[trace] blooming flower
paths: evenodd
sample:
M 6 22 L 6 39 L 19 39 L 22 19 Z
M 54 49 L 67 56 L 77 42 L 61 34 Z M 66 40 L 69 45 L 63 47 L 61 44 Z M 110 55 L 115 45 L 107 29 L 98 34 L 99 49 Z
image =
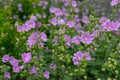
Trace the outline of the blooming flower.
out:
M 31 18 L 31 19 L 27 21 L 21 26 L 17 26 L 18 33 L 19 32 L 23 31 L 27 32 L 32 29 L 35 28 L 36 24 L 35 20 L 36 22 L 36 17 L 34 16 L 29 17 Z
M 12 66 L 18 66 L 19 62 L 20 61 L 16 59 L 12 56 L 11 55 L 9 62 Z
M 40 33 L 40 37 L 43 41 L 47 41 L 47 37 L 45 33 L 43 32 Z
M 79 12 L 79 8 L 75 8 L 74 10 L 77 14 Z
M 49 79 L 50 75 L 49 77 L 50 73 L 47 71 L 44 72 L 44 77 L 47 79 Z
M 107 19 L 105 16 L 102 16 L 99 21 L 101 23 L 105 22 Z
M 90 23 L 89 22 L 89 18 L 87 16 L 83 16 L 82 18 L 82 22 L 86 24 Z
M 81 51 L 77 51 L 79 52 L 74 53 L 74 56 L 72 60 L 73 60 L 74 65 L 78 65 L 80 63 L 78 62 L 82 60 L 84 56 L 82 52 Z
M 62 25 L 66 23 L 65 22 L 63 19 L 59 19 L 61 20 L 58 20 L 58 25 Z
M 30 48 L 37 43 L 37 37 L 38 33 L 36 32 L 32 33 L 28 38 L 27 43 L 29 45 L 29 49 Z
M 82 60 L 84 55 L 83 54 L 81 51 L 77 51 L 74 55 L 75 58 L 76 56 L 78 60 L 81 61 Z
M 71 39 L 70 36 L 64 35 L 64 39 L 65 39 L 67 47 L 68 46 L 70 46 Z
M 111 2 L 111 6 L 114 6 L 118 4 L 119 2 L 119 0 L 112 0 Z
M 72 5 L 73 7 L 77 7 L 77 5 L 76 1 L 72 1 Z
M 67 22 L 68 28 L 70 28 L 74 27 L 75 23 L 73 21 L 69 21 Z
M 80 36 L 74 36 L 72 39 L 72 43 L 75 43 L 77 46 L 80 42 Z
M 31 17 L 30 15 L 30 20 L 36 21 L 37 20 L 36 16 L 32 15 Z
M 29 52 L 27 53 L 23 53 L 22 55 L 22 59 L 24 63 L 30 63 L 32 56 L 33 55 Z
M 79 62 L 84 59 L 84 56 L 87 61 L 91 60 L 91 57 L 89 53 L 87 52 L 82 53 L 81 51 L 76 51 L 78 52 L 74 53 L 74 56 L 72 60 L 74 64 L 75 65 L 79 65 Z
M 79 23 L 78 22 L 75 26 L 75 30 L 79 33 L 81 31 L 80 27 L 81 29 L 81 24 Z
M 9 72 L 5 72 L 4 75 L 4 77 L 10 79 L 11 77 Z
M 56 8 L 54 7 L 50 7 L 49 11 L 52 13 L 54 13 Z
M 35 28 L 36 24 L 36 22 L 32 20 L 28 20 L 30 21 L 26 21 L 24 29 L 25 28 L 27 28 L 23 30 L 28 31 L 31 30 L 29 29 Z
M 78 15 L 75 15 L 74 20 L 77 22 L 81 21 L 80 20 Z
M 56 64 L 55 63 L 51 63 L 49 67 L 54 70 L 56 70 Z
M 81 42 L 84 42 L 82 43 L 88 44 L 92 43 L 92 41 L 94 38 L 92 35 L 91 36 L 89 32 L 84 32 L 86 33 L 82 33 L 81 38 Z
M 57 19 L 55 17 L 51 19 L 51 21 L 52 25 L 56 26 L 57 24 Z
M 91 60 L 91 57 L 89 53 L 87 52 L 85 52 L 83 53 L 87 61 L 88 59 L 88 61 Z
M 8 62 L 10 58 L 10 56 L 6 54 L 2 57 L 2 62 Z
M 37 22 L 37 27 L 41 27 L 42 25 L 42 23 L 41 22 Z
M 62 11 L 58 8 L 56 8 L 54 13 L 56 16 L 60 16 L 63 15 Z
M 109 21 L 111 20 L 107 20 L 102 24 L 101 28 L 102 26 L 102 30 L 106 30 L 105 29 L 108 31 L 118 30 L 120 23 L 118 21 L 114 22 Z
M 78 65 L 79 63 L 79 61 L 77 57 L 73 57 L 72 62 L 73 60 L 74 65 Z
M 13 66 L 13 72 L 17 73 L 20 72 L 21 68 L 20 70 L 20 66 Z
M 36 74 L 37 72 L 36 67 L 35 66 L 31 66 L 33 67 L 29 69 L 29 72 L 32 74 Z
M 17 31 L 20 32 L 24 31 L 22 26 L 17 26 Z

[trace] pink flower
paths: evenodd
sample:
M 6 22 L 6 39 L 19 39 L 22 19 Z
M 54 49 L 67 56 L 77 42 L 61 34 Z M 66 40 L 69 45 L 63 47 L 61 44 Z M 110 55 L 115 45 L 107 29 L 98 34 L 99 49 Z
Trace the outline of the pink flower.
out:
M 112 0 L 111 2 L 111 6 L 114 6 L 118 4 L 119 2 L 119 0 Z
M 22 59 L 24 63 L 30 63 L 32 56 L 33 55 L 29 52 L 27 53 L 23 53 L 22 55 Z
M 30 48 L 36 44 L 37 43 L 37 39 L 38 33 L 36 32 L 32 33 L 28 38 L 27 43 L 29 45 L 29 49 Z
M 72 1 L 72 5 L 73 7 L 77 7 L 77 5 L 76 1 Z
M 67 22 L 68 28 L 70 28 L 74 27 L 75 23 L 73 21 L 69 21 Z
M 75 43 L 76 45 L 80 44 L 80 40 L 81 42 L 80 37 L 81 36 L 74 36 L 72 39 L 72 43 Z
M 4 75 L 5 78 L 10 79 L 11 77 L 9 72 L 5 72 Z
M 94 36 L 93 36 L 88 32 L 84 32 L 86 33 L 82 33 L 81 38 L 81 42 L 86 43 L 84 44 L 88 44 L 92 43 L 92 42 L 94 38 Z
M 2 57 L 2 62 L 8 62 L 10 60 L 10 56 L 6 54 Z
M 50 73 L 47 71 L 44 72 L 44 77 L 47 79 L 49 79 L 50 75 L 49 77 Z
M 86 24 L 90 23 L 89 22 L 89 18 L 87 16 L 83 16 L 82 18 L 82 22 Z
M 40 33 L 40 37 L 43 41 L 47 41 L 47 37 L 45 33 L 43 32 Z
M 113 31 L 118 30 L 120 23 L 120 22 L 116 21 L 117 22 L 111 22 L 110 20 L 106 20 L 102 25 L 102 30 L 106 30 L 105 29 L 108 31 Z

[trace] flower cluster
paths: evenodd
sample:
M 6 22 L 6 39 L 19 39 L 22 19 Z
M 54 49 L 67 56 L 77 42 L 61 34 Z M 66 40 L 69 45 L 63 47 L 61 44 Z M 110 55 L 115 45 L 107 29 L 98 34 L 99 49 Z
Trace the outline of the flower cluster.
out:
M 119 21 L 115 21 L 115 22 L 109 20 L 105 20 L 107 21 L 103 22 L 102 27 L 101 25 L 102 29 L 102 30 L 113 31 L 117 31 L 119 27 L 120 23 Z
M 87 52 L 82 53 L 81 51 L 76 51 L 78 52 L 74 53 L 74 56 L 72 60 L 73 60 L 74 65 L 79 65 L 79 62 L 85 58 L 87 61 L 91 60 L 91 57 L 89 53 Z
M 18 32 L 22 32 L 23 31 L 27 32 L 32 29 L 35 28 L 36 24 L 36 17 L 35 16 L 31 16 L 30 19 L 31 20 L 26 21 L 25 24 L 24 24 L 21 26 L 17 26 L 17 28 Z
M 7 62 L 9 62 L 13 69 L 13 72 L 17 73 L 21 71 L 23 68 L 24 70 L 24 65 L 20 66 L 19 67 L 19 63 L 20 61 L 16 59 L 12 56 L 10 56 L 6 54 L 2 57 L 2 61 L 6 63 Z
M 39 0 L 23 0 L 19 1 L 13 0 L 8 0 L 8 2 L 3 0 L 4 9 L 0 9 L 1 14 L 0 15 L 1 18 L 0 21 L 1 26 L 0 31 L 0 52 L 2 57 L 2 63 L 0 63 L 1 75 L 5 77 L 0 77 L 1 80 L 5 79 L 9 79 L 14 80 L 19 77 L 19 79 L 24 80 L 37 80 L 41 79 L 42 80 L 46 79 L 55 80 L 85 80 L 103 80 L 110 79 L 111 76 L 111 80 L 118 80 L 119 74 L 118 75 L 119 65 L 119 61 L 118 61 L 120 50 L 120 30 L 119 7 L 120 0 L 113 0 L 109 1 L 109 5 L 111 10 L 105 11 L 104 6 L 102 6 L 105 1 L 99 0 L 98 1 L 101 5 L 92 2 L 98 0 Z M 16 29 L 13 25 L 17 26 L 17 31 Z M 105 13 L 101 12 L 102 9 Z M 90 4 L 95 4 L 96 6 L 92 5 Z M 113 8 L 115 5 L 119 5 Z M 101 8 L 101 10 L 98 9 L 95 8 Z M 117 15 L 113 14 L 117 12 Z M 112 8 L 114 9 L 112 13 Z M 111 15 L 105 14 L 107 13 Z M 27 18 L 30 17 L 30 19 Z
M 32 33 L 28 38 L 27 43 L 29 45 L 29 49 L 30 48 L 36 44 L 40 44 L 43 48 L 44 46 L 43 42 L 47 41 L 47 37 L 45 33 L 43 32 L 42 32 L 39 34 L 36 32 Z

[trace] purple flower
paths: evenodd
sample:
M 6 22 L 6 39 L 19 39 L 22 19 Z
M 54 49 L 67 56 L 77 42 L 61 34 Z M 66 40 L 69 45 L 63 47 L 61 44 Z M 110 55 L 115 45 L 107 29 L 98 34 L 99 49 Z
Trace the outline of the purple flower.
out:
M 77 14 L 74 18 L 75 21 L 78 22 L 80 21 L 79 16 Z
M 102 16 L 99 21 L 101 23 L 105 22 L 107 19 L 105 16 Z
M 72 60 L 73 60 L 74 65 L 78 65 L 81 60 L 82 60 L 84 56 L 82 52 L 81 51 L 77 51 L 79 52 L 74 53 L 74 56 Z
M 75 25 L 75 29 L 79 34 L 81 30 L 80 31 L 81 25 L 82 24 L 78 23 Z
M 31 66 L 33 67 L 29 69 L 29 72 L 32 74 L 36 74 L 37 72 L 36 67 L 35 66 Z
M 70 28 L 74 27 L 75 23 L 73 21 L 69 21 L 67 22 L 68 28 Z
M 10 56 L 6 54 L 2 57 L 2 62 L 8 62 L 10 60 Z
M 20 66 L 13 66 L 13 72 L 17 73 L 20 72 L 21 68 L 20 70 Z
M 78 65 L 79 63 L 79 61 L 77 57 L 73 57 L 72 62 L 73 60 L 74 65 Z
M 75 43 L 76 45 L 80 44 L 80 36 L 74 36 L 72 39 L 72 43 Z
M 37 42 L 37 37 L 38 33 L 36 32 L 32 33 L 28 38 L 27 43 L 29 45 L 29 49 L 30 48 L 36 44 Z
M 47 79 L 49 79 L 50 75 L 49 77 L 50 73 L 47 71 L 44 72 L 44 77 Z
M 19 62 L 19 60 L 15 59 L 12 55 L 9 60 L 9 63 L 13 66 L 18 66 Z
M 111 6 L 114 6 L 118 4 L 119 2 L 119 0 L 112 0 L 111 2 Z
M 41 22 L 37 22 L 37 27 L 41 27 L 42 25 L 42 23 Z
M 27 29 L 26 31 L 29 31 L 30 29 L 35 28 L 36 24 L 36 22 L 32 20 L 28 20 L 30 21 L 26 21 L 25 25 Z
M 89 53 L 87 52 L 85 52 L 83 53 L 87 61 L 91 60 L 91 57 Z
M 62 11 L 59 9 L 57 7 L 54 13 L 55 15 L 59 17 L 59 16 L 63 15 Z
M 120 35 L 120 32 L 119 31 L 115 31 L 116 36 L 117 35 Z
M 64 14 L 62 12 L 59 8 L 51 7 L 50 10 L 50 12 L 55 14 L 56 16 L 60 16 Z
M 86 43 L 84 44 L 89 44 L 93 42 L 91 41 L 95 38 L 91 35 L 90 34 L 89 32 L 84 32 L 86 33 L 82 33 L 81 36 L 81 42 Z
M 56 8 L 54 7 L 50 7 L 49 11 L 52 13 L 54 13 Z
M 58 20 L 58 25 L 62 25 L 66 23 L 65 22 L 63 19 L 59 19 L 61 20 Z
M 74 57 L 77 57 L 78 61 L 81 61 L 82 60 L 84 56 L 82 52 L 81 51 L 77 51 L 74 55 Z
M 57 24 L 57 19 L 55 17 L 51 19 L 51 21 L 52 25 L 56 26 Z
M 33 28 L 35 28 L 36 24 L 35 20 L 36 22 L 36 17 L 34 16 L 29 17 L 31 18 L 31 19 L 25 22 L 26 23 L 21 26 L 17 26 L 17 28 L 18 32 L 25 31 L 27 32 L 28 31 L 32 29 Z
M 64 39 L 65 39 L 67 47 L 68 46 L 70 46 L 71 38 L 70 36 L 64 35 Z
M 20 67 L 21 70 L 25 68 L 25 65 L 23 65 L 21 66 Z
M 83 16 L 82 18 L 82 22 L 86 24 L 90 23 L 89 22 L 89 18 L 87 16 Z
M 19 3 L 18 6 L 18 10 L 22 12 L 23 11 L 22 6 L 23 5 Z
M 10 79 L 11 77 L 9 72 L 5 72 L 4 75 L 5 78 Z
M 56 64 L 55 63 L 51 63 L 49 67 L 54 70 L 56 70 Z
M 40 37 L 43 41 L 47 41 L 47 37 L 45 33 L 43 32 L 40 33 Z
M 36 16 L 32 16 L 34 15 L 30 16 L 30 20 L 35 21 L 37 20 Z
M 79 12 L 79 8 L 75 8 L 74 10 L 77 14 Z
M 22 59 L 24 63 L 30 63 L 32 56 L 33 55 L 29 52 L 27 53 L 23 53 L 22 55 Z
M 72 5 L 73 7 L 77 7 L 77 5 L 76 1 L 72 1 Z
M 87 52 L 82 53 L 81 51 L 76 51 L 78 52 L 74 53 L 74 56 L 72 60 L 74 64 L 75 65 L 79 65 L 79 62 L 84 59 L 84 56 L 87 61 L 91 60 L 91 57 L 89 53 Z
M 101 28 L 102 26 L 102 30 L 103 30 L 107 29 L 105 30 L 110 31 L 118 30 L 120 23 L 118 21 L 114 22 L 109 21 L 111 20 L 107 20 L 102 24 Z

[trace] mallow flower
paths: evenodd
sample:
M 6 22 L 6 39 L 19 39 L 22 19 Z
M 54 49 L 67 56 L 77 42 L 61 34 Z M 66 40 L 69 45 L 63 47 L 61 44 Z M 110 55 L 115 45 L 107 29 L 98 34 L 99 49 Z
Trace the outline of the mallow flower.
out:
M 29 52 L 27 53 L 23 53 L 22 56 L 22 61 L 25 63 L 30 63 L 32 58 L 32 54 Z

